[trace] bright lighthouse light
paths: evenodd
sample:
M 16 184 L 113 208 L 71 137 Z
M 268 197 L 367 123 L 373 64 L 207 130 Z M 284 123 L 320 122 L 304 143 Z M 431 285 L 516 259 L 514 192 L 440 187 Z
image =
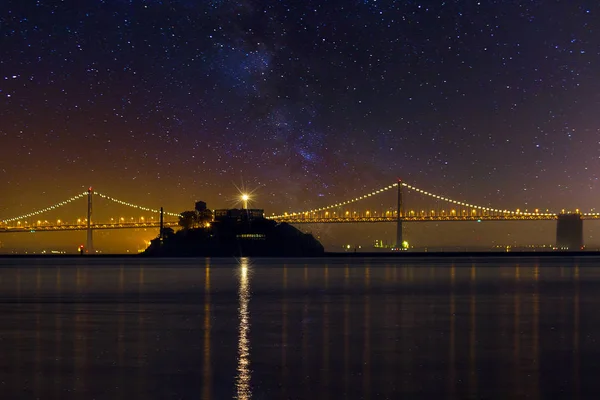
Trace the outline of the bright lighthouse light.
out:
M 248 209 L 248 202 L 250 198 L 249 194 L 243 193 L 241 196 L 243 207 L 243 209 Z

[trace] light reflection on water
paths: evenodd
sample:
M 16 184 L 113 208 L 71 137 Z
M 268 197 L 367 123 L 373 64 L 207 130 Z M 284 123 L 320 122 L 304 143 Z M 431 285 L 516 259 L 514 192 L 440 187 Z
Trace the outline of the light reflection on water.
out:
M 204 294 L 204 312 L 203 333 L 204 331 L 203 348 L 204 353 L 203 362 L 203 368 L 202 399 L 211 399 L 212 374 L 211 359 L 211 289 L 210 266 L 209 260 L 206 260 L 205 267 Z
M 251 293 L 250 292 L 250 274 L 249 269 L 250 267 L 248 258 L 242 258 L 240 261 L 239 284 L 238 294 L 239 296 L 239 328 L 238 351 L 238 361 L 236 382 L 237 394 L 237 399 L 243 400 L 247 400 L 251 399 L 252 395 L 250 384 L 251 379 L 250 358 L 250 320 L 249 305 Z
M 102 264 L 36 263 L 0 266 L 0 378 L 5 398 L 192 398 L 210 399 L 317 398 L 329 399 L 426 398 L 547 398 L 558 392 L 565 398 L 585 398 L 600 391 L 596 354 L 600 353 L 600 296 L 600 262 L 519 260 L 496 263 L 401 263 L 396 260 L 248 260 L 201 260 L 142 264 L 124 260 Z

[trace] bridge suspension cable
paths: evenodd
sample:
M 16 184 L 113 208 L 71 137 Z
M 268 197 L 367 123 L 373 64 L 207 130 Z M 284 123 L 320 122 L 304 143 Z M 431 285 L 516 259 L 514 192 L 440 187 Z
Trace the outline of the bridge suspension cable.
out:
M 504 209 L 499 209 L 495 208 L 471 204 L 465 202 L 459 201 L 429 192 L 423 190 L 405 183 L 402 183 L 403 186 L 408 188 L 408 189 L 433 198 L 439 200 L 454 204 L 468 208 L 491 212 L 501 213 L 508 214 L 515 214 L 527 216 L 539 215 L 543 215 L 547 216 L 556 215 L 556 213 L 537 213 L 516 211 L 512 211 Z
M 355 203 L 364 199 L 374 196 L 398 186 L 398 183 L 394 183 L 394 184 L 380 188 L 371 192 L 355 198 L 345 201 L 327 206 L 301 212 L 297 212 L 287 213 L 280 215 L 271 216 L 268 218 L 274 219 L 286 217 L 291 215 L 292 216 L 310 213 L 323 211 L 349 204 Z
M 0 220 L 3 223 L 7 223 L 17 221 L 34 216 L 39 215 L 52 210 L 59 208 L 79 199 L 86 197 L 88 195 L 88 191 L 83 193 L 79 194 L 68 199 L 42 209 L 25 214 L 19 216 L 6 219 Z
M 299 212 L 286 213 L 269 217 L 270 219 L 275 219 L 329 210 L 338 207 L 358 202 L 365 199 L 378 195 L 384 192 L 397 187 L 400 184 L 410 190 L 435 199 L 438 200 L 464 207 L 483 211 L 507 214 L 528 216 L 541 215 L 547 216 L 556 215 L 556 213 L 542 213 L 522 212 L 518 210 L 514 211 L 472 204 L 465 202 L 456 200 L 440 195 L 435 194 L 405 183 L 404 182 L 400 182 L 374 190 L 361 196 L 327 206 Z
M 126 202 L 98 192 L 92 192 L 96 195 L 100 196 L 100 197 L 122 205 L 128 206 L 134 208 L 144 211 L 155 213 L 160 213 L 160 210 L 150 208 L 130 203 Z M 174 217 L 178 217 L 181 215 L 180 214 L 168 212 L 164 211 L 164 215 L 172 216 Z

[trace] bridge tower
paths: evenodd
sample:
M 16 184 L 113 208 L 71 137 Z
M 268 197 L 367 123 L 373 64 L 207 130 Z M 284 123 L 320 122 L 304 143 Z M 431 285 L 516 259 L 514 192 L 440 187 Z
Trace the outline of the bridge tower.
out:
M 86 253 L 93 253 L 93 241 L 92 218 L 92 206 L 93 188 L 89 186 L 88 191 L 88 199 L 87 222 L 87 240 Z
M 583 250 L 584 246 L 583 233 L 583 221 L 579 213 L 573 214 L 559 214 L 557 219 L 556 242 L 556 247 L 561 250 Z
M 398 182 L 397 203 L 397 217 L 396 224 L 397 222 L 396 243 L 395 247 L 398 249 L 401 249 L 403 245 L 403 227 L 402 221 L 404 216 L 402 190 L 402 182 L 399 178 Z
M 164 225 L 164 211 L 162 206 L 160 209 L 160 221 L 159 234 L 159 238 L 161 241 L 165 238 L 163 237 Z

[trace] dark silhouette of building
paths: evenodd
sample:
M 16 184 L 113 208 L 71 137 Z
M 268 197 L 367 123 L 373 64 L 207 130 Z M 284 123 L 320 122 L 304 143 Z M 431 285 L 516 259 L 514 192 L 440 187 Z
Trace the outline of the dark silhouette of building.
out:
M 270 257 L 296 257 L 321 256 L 325 253 L 322 244 L 310 234 L 304 233 L 291 225 L 264 218 L 263 210 L 240 210 L 233 209 L 229 210 L 216 210 L 215 219 L 212 223 L 193 228 L 183 229 L 171 234 L 165 234 L 163 240 L 159 238 L 152 240 L 150 246 L 143 254 L 153 256 L 220 257 L 243 256 Z M 190 213 L 187 211 L 181 214 Z
M 583 221 L 580 214 L 558 214 L 557 226 L 556 245 L 559 250 L 581 250 L 584 248 L 583 237 Z
M 260 219 L 264 219 L 264 209 L 220 209 L 214 211 L 214 221 L 234 221 L 238 222 L 245 221 L 251 221 Z
M 202 212 L 206 210 L 207 209 L 207 205 L 206 202 L 202 201 L 197 201 L 195 204 L 195 210 L 198 212 Z

